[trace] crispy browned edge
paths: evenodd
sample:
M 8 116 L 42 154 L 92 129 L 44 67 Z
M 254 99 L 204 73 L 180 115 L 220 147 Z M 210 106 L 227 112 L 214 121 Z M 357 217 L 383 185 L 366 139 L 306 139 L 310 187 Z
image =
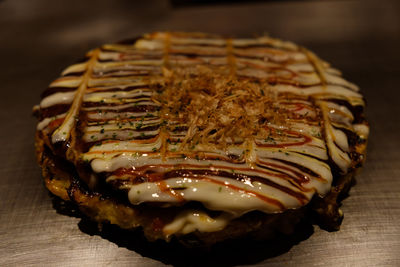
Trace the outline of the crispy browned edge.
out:
M 116 198 L 106 197 L 97 192 L 89 191 L 81 181 L 76 171 L 66 168 L 67 164 L 73 168 L 72 163 L 53 155 L 50 149 L 46 149 L 46 145 L 44 140 L 37 131 L 35 145 L 38 162 L 41 167 L 45 185 L 50 192 L 63 200 L 75 203 L 83 213 L 93 220 L 99 223 L 108 223 L 117 225 L 121 228 L 131 230 L 141 227 L 146 238 L 151 241 L 162 239 L 169 241 L 162 233 L 162 226 L 171 221 L 178 211 L 185 208 L 160 208 L 142 205 L 136 206 Z M 342 200 L 348 193 L 354 182 L 355 175 L 360 169 L 361 164 L 365 157 L 366 142 L 358 145 L 356 150 L 362 153 L 363 160 L 346 175 L 337 177 L 336 184 L 327 195 L 323 197 L 315 196 L 310 203 L 301 208 L 290 210 L 277 214 L 267 214 L 259 212 L 251 212 L 230 222 L 223 230 L 209 233 L 197 231 L 187 235 L 179 235 L 175 236 L 179 241 L 188 246 L 207 246 L 228 239 L 235 239 L 249 236 L 263 240 L 272 238 L 277 233 L 291 234 L 298 223 L 304 219 L 309 219 L 325 230 L 338 230 L 343 218 L 343 214 L 339 208 Z

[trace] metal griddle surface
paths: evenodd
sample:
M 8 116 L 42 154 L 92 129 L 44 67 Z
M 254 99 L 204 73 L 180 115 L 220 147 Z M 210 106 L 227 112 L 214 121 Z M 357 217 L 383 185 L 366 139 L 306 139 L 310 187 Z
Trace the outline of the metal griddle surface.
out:
M 400 1 L 295 1 L 249 2 L 230 5 L 212 5 L 172 7 L 166 1 L 52 1 L 48 0 L 30 1 L 0 1 L 0 88 L 1 92 L 0 171 L 0 266 L 46 265 L 50 266 L 67 265 L 163 266 L 164 264 L 182 266 L 194 265 L 211 266 L 253 265 L 258 266 L 400 266 L 400 112 L 399 108 L 400 90 Z M 240 36 L 268 32 L 273 36 L 293 41 L 307 47 L 341 70 L 346 78 L 360 86 L 367 100 L 367 114 L 371 127 L 367 161 L 362 172 L 357 178 L 358 183 L 344 202 L 343 209 L 345 217 L 340 231 L 329 233 L 316 227 L 303 229 L 299 237 L 287 245 L 282 239 L 276 243 L 282 250 L 271 244 L 239 245 L 205 253 L 186 252 L 178 247 L 147 243 L 137 234 L 127 236 L 113 229 L 100 235 L 94 225 L 71 214 L 67 215 L 60 204 L 52 200 L 44 186 L 34 155 L 34 137 L 36 121 L 31 115 L 31 107 L 39 102 L 39 93 L 67 66 L 83 56 L 86 51 L 103 43 L 115 41 L 155 30 L 194 30 Z

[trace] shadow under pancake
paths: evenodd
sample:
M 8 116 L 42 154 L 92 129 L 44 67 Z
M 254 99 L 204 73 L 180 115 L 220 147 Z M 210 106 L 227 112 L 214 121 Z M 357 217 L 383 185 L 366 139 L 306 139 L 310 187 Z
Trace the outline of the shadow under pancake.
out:
M 314 231 L 311 223 L 304 221 L 297 225 L 294 234 L 290 235 L 285 235 L 281 234 L 270 240 L 266 241 L 256 241 L 249 239 L 245 239 L 231 240 L 215 244 L 209 248 L 188 248 L 173 239 L 170 243 L 160 240 L 153 242 L 148 242 L 140 230 L 130 231 L 121 229 L 114 225 L 104 224 L 99 231 L 97 223 L 87 218 L 82 218 L 78 225 L 81 231 L 90 235 L 97 235 L 118 245 L 134 251 L 144 257 L 148 257 L 175 266 L 232 266 L 244 264 L 254 264 L 269 258 L 275 257 L 289 251 L 291 247 L 310 237 Z
M 52 196 L 53 207 L 60 214 L 82 219 L 78 224 L 79 229 L 86 234 L 99 236 L 118 245 L 133 251 L 143 256 L 157 260 L 166 264 L 170 264 L 174 266 L 232 266 L 244 264 L 254 264 L 269 258 L 275 257 L 289 251 L 291 247 L 310 237 L 314 232 L 312 223 L 305 220 L 296 225 L 294 233 L 290 235 L 277 234 L 275 238 L 264 241 L 255 240 L 248 238 L 224 241 L 207 248 L 201 247 L 190 248 L 186 247 L 177 241 L 173 239 L 168 243 L 162 240 L 150 242 L 145 238 L 141 229 L 133 230 L 125 230 L 110 224 L 103 224 L 99 227 L 98 223 L 91 220 L 86 216 L 82 214 L 74 203 L 64 201 L 57 197 Z
M 48 192 L 48 194 L 51 198 L 53 207 L 59 215 L 60 214 L 77 218 L 81 218 L 85 216 L 79 209 L 75 203 L 69 201 L 65 201 L 62 199 L 54 195 L 50 192 Z

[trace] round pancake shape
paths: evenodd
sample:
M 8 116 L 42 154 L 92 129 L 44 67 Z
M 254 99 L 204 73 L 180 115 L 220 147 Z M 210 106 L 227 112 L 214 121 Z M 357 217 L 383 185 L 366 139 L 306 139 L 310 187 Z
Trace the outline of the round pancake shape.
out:
M 52 82 L 42 95 L 39 105 L 33 108 L 38 120 L 36 139 L 36 154 L 43 173 L 46 187 L 56 196 L 76 204 L 82 212 L 98 223 L 112 223 L 124 229 L 142 228 L 145 235 L 149 240 L 163 239 L 167 241 L 174 237 L 188 245 L 208 245 L 225 240 L 249 236 L 267 239 L 278 233 L 291 233 L 300 220 L 309 219 L 328 230 L 338 230 L 344 215 L 339 208 L 341 199 L 347 194 L 364 160 L 369 129 L 363 113 L 365 103 L 358 87 L 342 78 L 341 73 L 303 47 L 266 36 L 255 38 L 227 38 L 216 35 L 200 33 L 156 32 L 122 43 L 104 45 L 88 52 L 84 60 L 65 69 L 59 78 Z

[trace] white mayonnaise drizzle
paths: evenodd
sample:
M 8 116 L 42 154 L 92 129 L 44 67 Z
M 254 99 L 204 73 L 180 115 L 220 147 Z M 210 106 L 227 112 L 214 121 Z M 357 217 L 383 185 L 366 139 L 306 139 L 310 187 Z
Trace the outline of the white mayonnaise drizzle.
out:
M 273 201 L 279 201 L 286 208 L 296 208 L 300 206 L 299 200 L 293 196 L 284 192 L 277 188 L 258 182 L 243 182 L 216 176 L 205 176 L 204 179 L 209 179 L 218 183 L 211 182 L 207 180 L 192 178 L 171 178 L 164 181 L 165 185 L 187 201 L 197 201 L 203 203 L 209 210 L 222 210 L 236 215 L 240 215 L 251 210 L 259 210 L 268 213 L 280 212 L 283 208 L 274 203 L 270 203 L 256 196 L 257 194 Z M 143 202 L 161 202 L 178 203 L 180 198 L 176 198 L 170 193 L 164 191 L 155 183 L 146 182 L 131 186 L 128 196 L 131 204 L 139 204 Z M 311 190 L 307 193 L 302 192 L 287 181 L 270 177 L 265 179 L 271 179 L 288 188 L 304 196 L 307 201 L 315 192 Z M 181 188 L 178 190 L 173 190 L 176 188 Z
M 225 46 L 226 44 L 226 40 L 218 38 L 214 39 L 206 38 L 184 38 L 176 37 L 172 37 L 170 38 L 170 42 L 171 44 L 188 45 L 204 45 L 221 46 Z
M 57 115 L 53 117 L 47 118 L 44 119 L 37 124 L 37 130 L 40 131 L 47 127 L 51 122 L 55 120 L 60 118 L 64 118 L 66 115 L 66 113 L 62 113 L 62 114 Z
M 129 91 L 125 91 L 103 92 L 98 92 L 86 94 L 84 97 L 84 101 L 87 102 L 100 102 L 101 100 L 108 99 L 115 99 L 113 100 L 122 99 L 132 98 L 134 97 L 143 96 L 143 98 L 135 99 L 134 102 L 142 101 L 145 100 L 149 100 L 149 97 L 154 94 L 153 91 L 146 90 L 140 89 L 134 89 L 136 90 Z M 154 101 L 152 104 L 154 105 Z
M 170 223 L 166 225 L 163 229 L 164 234 L 168 237 L 173 234 L 178 232 L 182 234 L 187 234 L 197 230 L 203 232 L 213 232 L 221 230 L 235 217 L 231 214 L 227 213 L 223 213 L 217 217 L 213 218 L 203 211 L 190 209 L 192 210 L 186 210 L 177 215 L 175 219 Z
M 80 84 L 82 80 L 82 77 L 78 76 L 78 77 L 73 76 L 71 77 L 66 76 L 68 77 L 62 77 L 52 82 L 49 86 L 50 87 L 67 87 L 71 88 L 78 87 Z
M 354 129 L 358 135 L 362 138 L 367 139 L 369 134 L 369 127 L 367 125 L 363 124 L 355 124 L 353 125 Z
M 62 74 L 62 75 L 66 75 L 72 73 L 77 73 L 85 71 L 87 67 L 87 62 L 82 63 L 76 64 L 70 66 L 63 71 Z
M 339 76 L 335 76 L 330 74 L 326 72 L 324 72 L 324 76 L 328 84 L 341 85 L 349 88 L 355 91 L 359 91 L 359 87 L 354 84 L 347 81 L 341 77 Z
M 329 154 L 333 161 L 336 163 L 343 173 L 346 173 L 351 164 L 351 160 L 347 153 L 346 153 L 337 147 L 336 144 L 340 145 L 342 149 L 348 149 L 348 143 L 347 138 L 345 134 L 339 130 L 334 129 L 329 119 L 328 113 L 328 109 L 325 103 L 320 101 L 316 104 L 320 105 L 323 115 L 324 119 L 325 133 L 325 137 L 326 143 L 328 147 Z
M 270 45 L 274 46 L 278 48 L 281 48 L 289 50 L 297 50 L 298 46 L 292 42 L 284 41 L 281 40 L 268 37 L 261 37 L 257 38 L 248 39 L 244 38 L 236 38 L 232 40 L 232 45 L 235 47 L 249 46 L 258 45 Z M 285 51 L 285 53 L 290 53 L 288 54 L 295 53 L 299 58 L 303 59 L 306 59 L 305 55 L 299 52 L 295 51 Z M 271 48 L 271 50 L 275 49 L 276 48 Z
M 60 92 L 52 94 L 44 98 L 43 99 L 40 103 L 40 107 L 43 108 L 47 108 L 55 105 L 64 104 L 69 104 L 73 102 L 76 91 L 73 91 L 69 92 Z
M 84 75 L 83 74 L 82 82 L 77 90 L 72 104 L 69 110 L 65 119 L 62 124 L 52 135 L 52 142 L 54 143 L 61 142 L 65 142 L 69 137 L 77 119 L 78 114 L 81 107 L 82 100 L 87 86 L 87 82 L 89 79 L 91 72 L 90 66 L 97 60 L 97 56 L 98 50 L 94 50 L 92 57 L 88 62 L 88 69 Z

